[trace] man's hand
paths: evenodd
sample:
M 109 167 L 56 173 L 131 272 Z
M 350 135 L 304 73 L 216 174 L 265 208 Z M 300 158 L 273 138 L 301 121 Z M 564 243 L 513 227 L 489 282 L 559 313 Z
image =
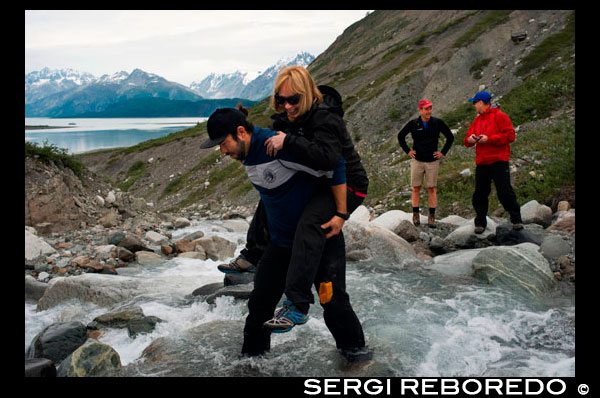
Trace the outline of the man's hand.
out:
M 486 135 L 482 135 L 479 137 L 481 137 L 479 141 L 481 143 L 486 143 L 488 140 L 488 136 Z
M 476 139 L 474 134 L 472 134 L 472 136 L 471 134 L 467 140 L 467 142 L 471 144 L 475 144 L 477 141 L 477 139 Z
M 434 158 L 436 159 L 440 159 L 444 158 L 444 157 L 443 153 L 442 153 L 438 151 L 437 151 L 433 153 Z
M 278 151 L 282 149 L 286 134 L 281 131 L 277 131 L 275 135 L 271 137 L 266 140 L 264 145 L 268 147 L 266 153 L 274 158 L 276 156 Z
M 412 158 L 413 159 L 415 159 L 416 153 L 416 151 L 415 150 L 411 150 L 410 152 L 409 150 L 408 156 Z
M 326 239 L 327 239 L 338 234 L 342 229 L 345 220 L 338 216 L 334 216 L 326 223 L 321 225 L 321 228 L 324 229 L 331 228 L 330 232 L 325 235 Z

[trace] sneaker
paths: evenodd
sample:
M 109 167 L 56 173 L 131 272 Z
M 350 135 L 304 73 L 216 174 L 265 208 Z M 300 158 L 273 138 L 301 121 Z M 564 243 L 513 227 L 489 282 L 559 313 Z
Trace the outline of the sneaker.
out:
M 516 231 L 522 230 L 524 227 L 522 223 L 513 223 L 513 229 Z
M 242 256 L 239 256 L 233 260 L 228 264 L 221 264 L 217 266 L 218 270 L 224 273 L 233 273 L 252 272 L 256 272 L 256 267 Z
M 413 212 L 413 223 L 415 226 L 419 226 L 420 224 L 420 213 L 417 213 Z
M 341 354 L 346 360 L 349 363 L 361 363 L 371 361 L 373 358 L 373 351 L 366 346 L 361 347 L 355 347 L 347 349 L 340 349 Z
M 309 320 L 309 316 L 298 311 L 291 301 L 286 299 L 283 304 L 283 307 L 277 311 L 272 319 L 264 323 L 264 327 L 270 330 L 274 333 L 283 333 L 288 332 L 295 326 L 304 324 Z
M 480 234 L 484 232 L 485 231 L 485 227 L 479 226 L 475 226 L 474 230 L 475 234 Z
M 435 215 L 433 214 L 429 214 L 428 219 L 428 227 L 431 228 L 436 228 L 435 221 Z

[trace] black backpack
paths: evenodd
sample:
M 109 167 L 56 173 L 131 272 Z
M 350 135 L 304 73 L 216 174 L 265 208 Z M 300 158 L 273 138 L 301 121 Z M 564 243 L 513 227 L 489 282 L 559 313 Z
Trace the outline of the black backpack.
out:
M 342 97 L 338 91 L 332 87 L 325 85 L 320 85 L 317 87 L 323 96 L 323 103 L 319 105 L 325 104 L 327 108 L 334 113 L 338 114 L 342 118 L 344 114 Z

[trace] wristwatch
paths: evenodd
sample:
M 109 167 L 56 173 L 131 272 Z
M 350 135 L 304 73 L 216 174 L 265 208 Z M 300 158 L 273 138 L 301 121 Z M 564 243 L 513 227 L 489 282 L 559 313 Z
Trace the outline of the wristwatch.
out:
M 348 220 L 350 215 L 348 214 L 350 213 L 341 213 L 336 211 L 335 214 L 337 216 L 345 220 Z

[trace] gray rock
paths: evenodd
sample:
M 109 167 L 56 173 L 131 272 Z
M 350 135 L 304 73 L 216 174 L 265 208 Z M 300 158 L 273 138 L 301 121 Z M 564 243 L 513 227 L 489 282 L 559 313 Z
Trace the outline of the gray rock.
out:
M 496 234 L 496 230 L 497 224 L 491 218 L 487 217 L 487 224 L 486 228 L 482 234 L 475 234 L 474 229 L 475 227 L 473 221 L 471 221 L 459 227 L 449 234 L 445 239 L 453 245 L 463 248 L 473 248 L 478 241 L 488 238 Z
M 45 358 L 49 359 L 55 363 L 59 363 L 87 340 L 87 331 L 85 326 L 80 322 L 75 321 L 73 322 L 60 322 L 49 325 L 34 337 L 26 354 L 26 358 Z
M 498 245 L 505 246 L 515 245 L 517 244 L 529 242 L 537 245 L 541 245 L 545 234 L 542 230 L 531 229 L 531 225 L 529 225 L 525 228 L 515 232 L 511 223 L 504 223 L 497 226 L 496 231 L 496 241 Z
M 224 283 L 222 282 L 216 282 L 214 283 L 208 284 L 196 289 L 192 292 L 192 296 L 206 296 L 210 295 L 214 293 L 218 290 L 224 287 Z
M 571 250 L 570 246 L 567 241 L 556 235 L 548 235 L 543 241 L 540 247 L 540 251 L 545 258 L 549 261 L 560 256 L 569 254 Z
M 226 239 L 219 236 L 214 235 L 209 237 L 205 237 L 195 240 L 199 245 L 203 247 L 207 257 L 215 261 L 224 260 L 233 257 L 235 250 L 237 246 L 236 244 Z
M 548 292 L 556 283 L 548 262 L 539 252 L 539 247 L 531 243 L 523 243 L 515 246 L 490 247 L 482 250 L 473 260 L 473 276 L 492 285 L 535 296 L 539 296 Z
M 428 265 L 426 268 L 435 270 L 445 275 L 473 275 L 473 268 L 472 264 L 474 259 L 483 249 L 467 249 L 437 256 L 433 258 L 433 264 Z
M 253 283 L 255 274 L 254 272 L 244 272 L 240 273 L 231 273 L 225 274 L 224 281 L 224 286 L 237 285 L 242 284 Z
M 551 208 L 545 205 L 539 204 L 535 199 L 521 206 L 520 210 L 522 219 L 524 224 L 535 223 L 541 225 L 545 228 L 551 225 L 552 219 L 552 212 Z
M 32 233 L 26 229 L 25 232 L 25 260 L 33 260 L 38 257 L 56 253 L 56 250 L 49 245 L 44 239 L 37 236 Z
M 208 296 L 206 300 L 209 304 L 214 304 L 217 298 L 223 296 L 230 296 L 240 300 L 246 300 L 249 298 L 254 286 L 252 282 L 247 284 L 225 286 L 214 293 Z
M 86 343 L 81 346 L 60 363 L 57 372 L 58 377 L 97 377 L 120 376 L 122 367 L 119 354 L 110 346 L 93 339 L 89 339 Z
M 25 358 L 25 377 L 56 377 L 56 368 L 51 360 L 44 358 Z
M 138 334 L 143 333 L 152 333 L 157 322 L 163 322 L 160 318 L 153 316 L 145 316 L 140 306 L 132 306 L 98 316 L 88 325 L 88 329 L 98 329 L 107 327 L 114 328 L 127 328 L 129 336 L 133 338 Z
M 40 282 L 38 281 L 30 275 L 25 275 L 25 299 L 35 300 L 36 301 L 40 299 L 43 295 L 48 287 L 47 283 Z

